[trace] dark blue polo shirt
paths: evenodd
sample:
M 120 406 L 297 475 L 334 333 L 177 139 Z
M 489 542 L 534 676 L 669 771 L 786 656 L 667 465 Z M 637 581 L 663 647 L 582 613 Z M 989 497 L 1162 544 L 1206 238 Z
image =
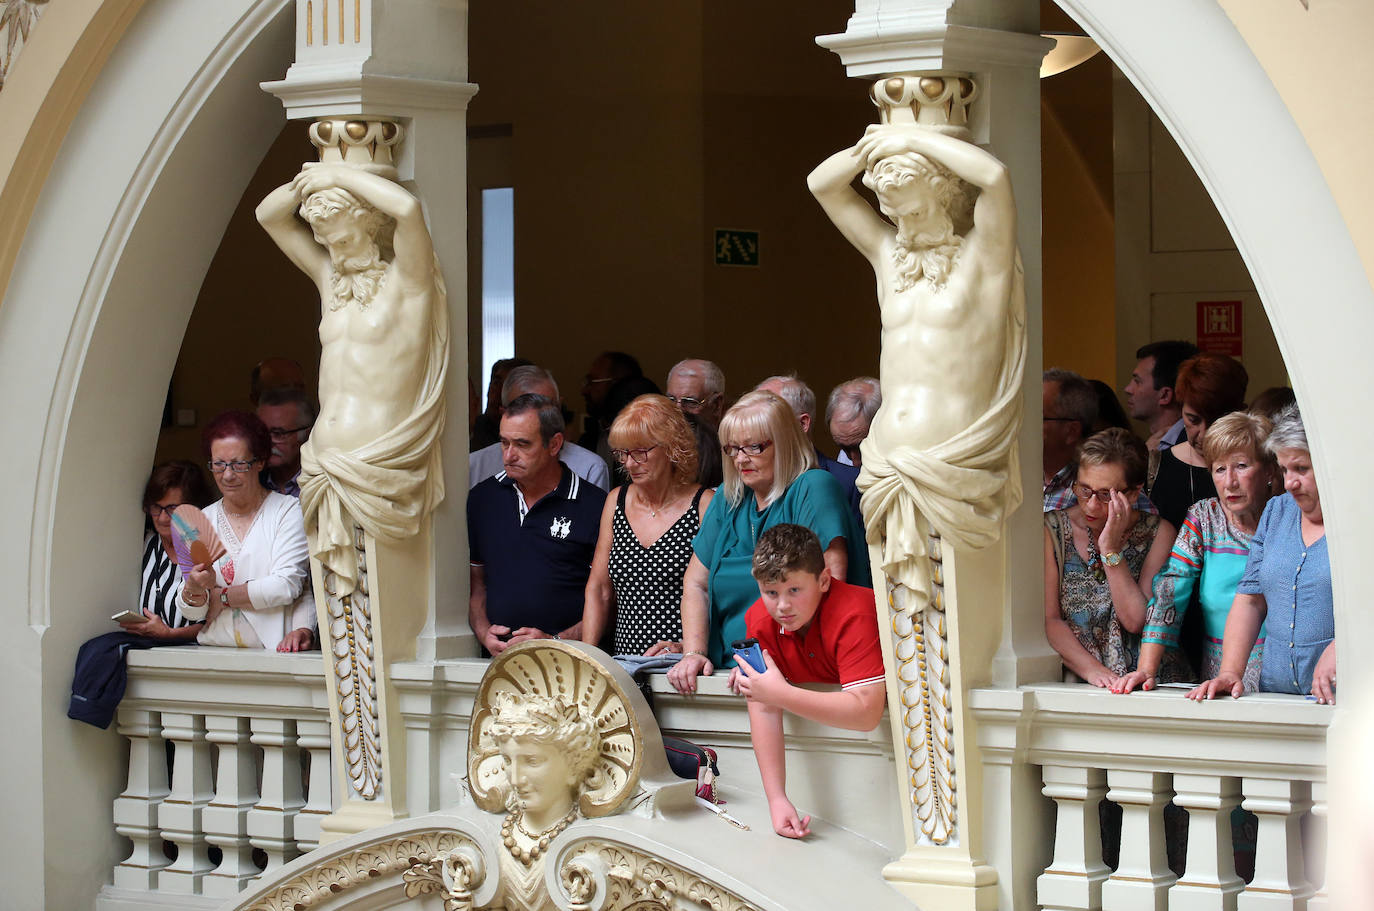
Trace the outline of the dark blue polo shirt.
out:
M 552 636 L 578 623 L 582 617 L 585 589 L 595 549 L 606 493 L 562 465 L 562 476 L 556 489 L 532 505 L 521 523 L 516 486 L 503 470 L 470 490 L 467 505 L 471 563 L 484 567 L 487 591 L 486 610 L 488 621 L 515 629 L 526 626 L 539 628 Z

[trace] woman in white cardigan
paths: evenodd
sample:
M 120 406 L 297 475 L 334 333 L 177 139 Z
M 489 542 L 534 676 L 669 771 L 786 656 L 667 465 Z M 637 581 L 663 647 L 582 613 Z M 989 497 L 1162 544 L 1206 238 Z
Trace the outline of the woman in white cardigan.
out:
M 265 424 L 251 413 L 230 411 L 217 416 L 203 433 L 211 473 L 223 497 L 204 512 L 228 551 L 212 566 L 200 564 L 189 574 L 181 590 L 182 613 L 189 618 L 205 617 L 207 623 L 196 639 L 200 644 L 253 648 L 291 652 L 314 646 L 315 606 L 309 582 L 309 551 L 298 500 L 266 489 L 259 476 L 271 453 L 271 439 Z

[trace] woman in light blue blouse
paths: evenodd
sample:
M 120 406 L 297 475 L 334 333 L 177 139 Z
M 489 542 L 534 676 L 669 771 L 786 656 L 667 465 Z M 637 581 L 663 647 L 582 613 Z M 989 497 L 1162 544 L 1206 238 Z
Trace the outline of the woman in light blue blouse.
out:
M 1220 695 L 1242 696 L 1244 666 L 1263 624 L 1267 629 L 1259 683 L 1259 691 L 1314 695 L 1318 703 L 1335 704 L 1336 656 L 1332 586 L 1323 517 L 1305 432 L 1297 406 L 1290 406 L 1279 413 L 1265 447 L 1277 457 L 1287 492 L 1268 503 L 1251 544 L 1247 564 L 1225 627 L 1221 671 L 1188 694 L 1198 701 Z

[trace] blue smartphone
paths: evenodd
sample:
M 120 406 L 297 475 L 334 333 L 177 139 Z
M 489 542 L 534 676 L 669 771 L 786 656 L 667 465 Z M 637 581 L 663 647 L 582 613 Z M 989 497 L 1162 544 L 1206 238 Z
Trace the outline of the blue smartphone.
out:
M 761 673 L 766 672 L 766 665 L 764 661 L 762 651 L 756 639 L 752 638 L 734 641 L 732 647 L 733 653 L 741 657 L 755 670 Z

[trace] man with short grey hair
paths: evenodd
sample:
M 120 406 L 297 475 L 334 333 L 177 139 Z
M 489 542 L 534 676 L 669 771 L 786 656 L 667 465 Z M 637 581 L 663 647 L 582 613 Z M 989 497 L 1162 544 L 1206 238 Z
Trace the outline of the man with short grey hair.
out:
M 879 380 L 865 376 L 851 379 L 835 387 L 830 394 L 826 411 L 826 419 L 832 437 L 841 451 L 836 461 L 859 468 L 862 464 L 860 445 L 868 435 L 872 420 L 882 402 Z
M 1072 488 L 1076 478 L 1070 473 L 1078 445 L 1091 434 L 1098 413 L 1097 394 L 1090 382 L 1075 372 L 1059 368 L 1050 368 L 1042 373 L 1042 404 L 1043 512 L 1069 508 L 1078 502 Z M 1142 489 L 1133 505 L 1137 511 L 1155 513 L 1159 511 Z
M 713 430 L 717 429 L 725 408 L 725 378 L 720 368 L 713 362 L 698 358 L 689 358 L 680 361 L 671 368 L 666 381 L 666 395 L 686 413 L 694 415 Z
M 522 395 L 530 394 L 542 396 L 556 402 L 560 401 L 558 386 L 549 371 L 536 365 L 517 366 L 509 372 L 501 392 L 501 407 L 503 412 L 506 405 Z M 564 441 L 557 458 L 583 479 L 604 491 L 610 489 L 610 478 L 606 462 L 596 454 L 569 441 Z M 469 455 L 469 489 L 499 473 L 503 467 L 501 446 L 498 441 Z
M 809 439 L 816 410 L 816 399 L 813 390 L 795 374 L 772 376 L 759 383 L 756 389 L 773 392 L 786 401 L 796 415 L 803 431 Z M 856 483 L 859 472 L 855 467 L 842 464 L 826 456 L 816 448 L 818 467 L 830 473 L 841 483 L 860 528 L 864 527 L 859 494 Z

